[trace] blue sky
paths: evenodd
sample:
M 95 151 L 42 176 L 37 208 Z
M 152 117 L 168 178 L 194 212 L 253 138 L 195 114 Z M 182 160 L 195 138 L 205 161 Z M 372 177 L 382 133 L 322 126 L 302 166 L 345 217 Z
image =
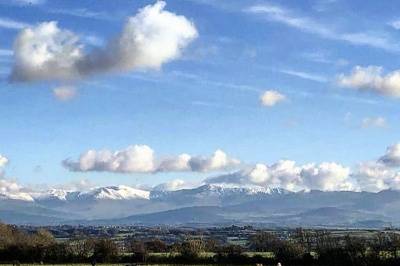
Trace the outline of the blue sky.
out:
M 400 5 L 394 1 L 353 1 L 331 0 L 289 1 L 234 1 L 182 0 L 166 1 L 166 11 L 183 16 L 195 27 L 197 34 L 181 51 L 180 56 L 161 64 L 159 69 L 132 69 L 121 71 L 109 71 L 76 79 L 42 79 L 23 81 L 9 81 L 15 61 L 13 43 L 25 27 L 36 27 L 42 22 L 57 21 L 58 28 L 73 31 L 87 51 L 101 47 L 119 34 L 128 17 L 135 16 L 143 6 L 154 5 L 155 1 L 54 1 L 8 1 L 0 3 L 0 73 L 1 77 L 0 118 L 0 153 L 9 159 L 4 175 L 25 184 L 41 183 L 58 184 L 85 178 L 98 185 L 119 184 L 137 185 L 142 184 L 153 185 L 177 178 L 191 181 L 217 175 L 225 171 L 171 171 L 156 173 L 107 171 L 72 171 L 61 164 L 65 159 L 76 160 L 88 149 L 120 151 L 131 145 L 148 145 L 159 158 L 187 153 L 193 156 L 210 156 L 217 148 L 246 165 L 258 163 L 272 164 L 282 159 L 295 160 L 298 164 L 332 162 L 351 167 L 363 161 L 379 159 L 387 147 L 399 141 L 400 123 L 398 99 L 399 85 L 384 82 L 385 74 L 398 71 L 400 46 Z M 286 98 L 270 106 L 263 105 L 259 97 L 266 91 L 277 91 Z M 351 79 L 356 67 L 380 66 L 382 71 L 365 70 L 373 78 L 372 82 L 364 75 L 365 80 Z M 53 89 L 66 86 L 74 91 L 66 100 L 55 97 Z

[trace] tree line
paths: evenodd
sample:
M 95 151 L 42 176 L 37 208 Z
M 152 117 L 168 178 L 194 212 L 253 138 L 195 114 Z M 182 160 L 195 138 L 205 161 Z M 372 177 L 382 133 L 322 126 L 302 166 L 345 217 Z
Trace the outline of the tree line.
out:
M 221 264 L 225 263 L 236 264 L 262 263 L 266 265 L 273 265 L 280 261 L 284 265 L 400 265 L 400 235 L 395 232 L 379 232 L 368 238 L 353 235 L 332 235 L 330 231 L 297 229 L 286 237 L 282 237 L 272 232 L 264 231 L 259 231 L 249 238 L 247 245 L 236 245 L 226 244 L 214 239 L 190 238 L 170 244 L 164 242 L 158 239 L 138 240 L 133 237 L 127 237 L 122 240 L 115 240 L 108 238 L 97 238 L 77 237 L 64 241 L 58 241 L 47 230 L 39 229 L 33 233 L 24 232 L 13 226 L 0 224 L 0 263 L 133 263 L 160 263 Z

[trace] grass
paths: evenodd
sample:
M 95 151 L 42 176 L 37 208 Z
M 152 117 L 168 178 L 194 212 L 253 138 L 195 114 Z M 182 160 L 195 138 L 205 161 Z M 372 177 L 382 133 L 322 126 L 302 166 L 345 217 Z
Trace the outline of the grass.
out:
M 245 252 L 242 254 L 249 256 L 249 257 L 260 256 L 264 258 L 274 258 L 274 253 L 272 252 Z
M 175 252 L 167 252 L 163 253 L 149 253 L 149 256 L 160 257 L 171 257 L 179 255 L 181 253 Z M 202 252 L 200 255 L 200 257 L 204 258 L 208 258 L 212 257 L 217 254 L 213 252 Z

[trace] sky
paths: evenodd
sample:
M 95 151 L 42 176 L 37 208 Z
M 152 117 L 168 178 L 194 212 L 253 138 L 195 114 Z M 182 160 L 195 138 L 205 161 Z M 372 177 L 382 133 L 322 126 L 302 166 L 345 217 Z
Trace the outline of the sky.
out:
M 332 190 L 362 190 L 375 191 L 400 188 L 400 137 L 400 68 L 400 6 L 397 1 L 325 0 L 282 1 L 174 0 L 160 1 L 122 0 L 114 1 L 2 0 L 0 6 L 0 176 L 9 182 L 0 183 L 0 189 L 7 190 L 10 182 L 25 187 L 41 185 L 52 186 L 78 183 L 82 180 L 96 186 L 121 184 L 152 187 L 161 184 L 172 189 L 207 182 L 220 182 L 244 185 L 278 186 L 293 190 L 311 189 Z

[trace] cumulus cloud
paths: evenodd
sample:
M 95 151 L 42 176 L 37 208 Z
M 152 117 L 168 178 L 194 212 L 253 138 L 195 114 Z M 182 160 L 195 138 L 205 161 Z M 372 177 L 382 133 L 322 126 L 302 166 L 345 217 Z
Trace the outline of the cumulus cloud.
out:
M 301 169 L 295 165 L 295 161 L 282 160 L 278 162 L 269 166 L 265 164 L 259 163 L 251 167 L 248 167 L 242 170 L 235 172 L 215 177 L 212 177 L 205 180 L 206 183 L 214 183 L 237 184 L 245 185 L 249 184 L 265 186 L 288 188 L 294 188 L 299 181 L 298 179 Z
M 182 154 L 175 157 L 171 157 L 157 161 L 154 156 L 154 151 L 149 147 L 145 145 L 133 145 L 124 150 L 114 152 L 107 150 L 98 151 L 92 150 L 87 151 L 81 155 L 79 159 L 75 161 L 68 159 L 63 161 L 63 165 L 68 169 L 72 171 L 102 171 L 128 173 L 132 173 L 175 172 L 204 172 L 226 170 L 238 165 L 240 163 L 238 159 L 231 158 L 221 150 L 216 150 L 210 157 L 196 156 L 191 156 L 187 154 Z
M 295 165 L 297 164 L 293 161 L 287 160 L 281 160 L 269 166 L 262 164 L 256 164 L 253 168 L 248 171 L 247 175 L 249 180 L 254 184 L 268 186 L 276 187 L 280 187 L 288 189 L 295 189 L 299 182 L 299 178 L 300 168 Z
M 9 161 L 8 158 L 0 154 L 0 168 L 4 167 Z
M 264 106 L 271 107 L 285 100 L 286 98 L 286 96 L 282 94 L 277 91 L 273 90 L 268 90 L 264 92 L 260 97 L 261 104 Z
M 121 71 L 126 71 L 138 68 L 143 69 L 158 69 L 164 63 L 174 59 L 180 56 L 182 48 L 186 47 L 197 35 L 196 29 L 192 23 L 182 16 L 178 16 L 170 12 L 163 10 L 166 4 L 162 0 L 151 6 L 147 6 L 140 10 L 136 16 L 129 18 L 122 32 L 116 41 L 111 41 L 106 49 L 91 54 L 87 58 L 81 65 L 83 73 L 98 72 L 114 70 Z
M 351 88 L 362 91 L 369 91 L 388 96 L 398 98 L 400 97 L 400 70 L 396 70 L 392 72 L 385 74 L 383 72 L 383 68 L 378 66 L 370 66 L 366 67 L 356 66 L 349 75 L 341 74 L 338 78 L 338 84 L 341 86 Z
M 100 151 L 90 150 L 82 154 L 78 160 L 65 160 L 63 163 L 66 168 L 72 171 L 100 171 L 130 173 L 185 172 L 207 172 L 227 170 L 235 171 L 203 180 L 203 184 L 247 185 L 286 189 L 295 192 L 304 190 L 339 191 L 367 191 L 376 192 L 387 189 L 400 189 L 400 171 L 396 168 L 400 168 L 400 143 L 388 147 L 386 153 L 378 159 L 374 161 L 363 162 L 352 168 L 343 165 L 336 162 L 328 162 L 299 164 L 291 160 L 281 160 L 269 165 L 262 163 L 251 165 L 245 165 L 230 157 L 221 150 L 216 150 L 211 156 L 192 156 L 186 153 L 179 155 L 157 160 L 152 149 L 145 145 L 137 145 L 131 146 L 124 150 L 114 152 L 106 150 Z M 180 179 L 176 179 L 159 185 L 152 189 L 168 191 L 194 187 L 200 183 L 188 183 Z M 239 166 L 244 168 L 236 170 Z
M 189 171 L 190 169 L 190 163 L 189 163 L 192 158 L 189 154 L 182 154 L 176 157 L 167 158 L 161 161 L 157 169 L 157 171 L 161 172 L 174 171 Z
M 228 169 L 237 165 L 241 162 L 240 161 L 236 159 L 228 157 L 226 153 L 221 150 L 216 150 L 211 157 L 207 157 L 197 156 L 193 157 L 189 160 L 188 165 L 190 170 L 196 172 L 204 172 L 224 170 Z
M 153 171 L 154 167 L 154 153 L 152 149 L 145 145 L 133 145 L 135 146 L 130 146 L 124 150 L 114 152 L 107 150 L 95 151 L 97 150 L 89 150 L 81 155 L 78 161 L 64 160 L 63 165 L 71 171 L 80 171 L 84 172 L 91 171 L 98 171 L 119 172 L 124 173 L 135 172 L 144 173 Z
M 397 144 L 392 145 L 387 148 L 386 152 L 383 156 L 379 158 L 379 162 L 382 163 L 387 166 L 392 167 L 400 167 L 400 143 L 395 143 Z
M 71 100 L 77 96 L 77 92 L 75 88 L 70 86 L 62 86 L 53 89 L 53 94 L 55 98 L 61 101 L 67 101 Z
M 29 201 L 33 201 L 33 199 L 29 194 L 29 193 L 24 192 L 23 187 L 21 186 L 16 182 L 12 180 L 2 179 L 0 179 L 0 197 L 8 199 L 19 200 Z
M 364 162 L 359 164 L 356 170 L 353 174 L 362 190 L 374 192 L 379 192 L 379 191 L 391 188 L 394 184 L 396 180 L 396 173 L 387 167 L 383 164 L 378 162 L 371 161 L 369 162 Z
M 179 57 L 184 49 L 198 34 L 194 24 L 186 18 L 164 10 L 166 3 L 158 0 L 154 5 L 149 5 L 139 10 L 135 16 L 129 18 L 123 28 L 122 32 L 115 38 L 111 40 L 103 47 L 87 51 L 75 33 L 58 27 L 57 22 L 45 22 L 33 27 L 26 28 L 19 33 L 14 44 L 15 63 L 11 76 L 11 80 L 18 81 L 50 80 L 59 80 L 78 79 L 90 75 L 107 72 L 113 72 L 130 71 L 140 69 L 158 69 L 164 64 Z
M 79 43 L 79 38 L 73 32 L 59 28 L 56 22 L 45 22 L 33 27 L 26 28 L 19 33 L 14 43 L 14 66 L 11 75 L 11 80 L 18 81 L 52 80 L 63 79 L 71 79 L 81 76 L 77 67 L 77 63 L 84 58 L 83 47 Z
M 157 191 L 174 191 L 184 189 L 188 189 L 192 188 L 196 186 L 197 185 L 180 179 L 176 179 L 158 185 L 153 188 L 152 190 Z
M 212 178 L 206 179 L 206 183 L 248 184 L 270 187 L 275 187 L 284 188 L 291 191 L 310 190 L 314 189 L 326 191 L 345 190 L 355 190 L 357 187 L 350 175 L 350 169 L 339 164 L 326 162 L 319 164 L 309 164 L 298 167 L 294 161 L 286 160 L 282 160 L 269 166 L 264 164 L 256 164 L 254 167 L 225 175 Z
M 400 143 L 398 143 L 388 147 L 384 155 L 377 160 L 373 161 L 368 161 L 359 163 L 351 175 L 356 179 L 359 186 L 362 190 L 376 192 L 387 189 L 400 189 L 400 172 L 396 169 L 400 167 Z
M 326 191 L 352 191 L 356 190 L 357 186 L 354 182 L 350 177 L 350 169 L 339 164 L 332 162 L 325 162 L 318 165 L 314 164 L 310 164 L 303 166 L 300 174 L 303 186 L 307 189 L 316 189 Z
M 374 128 L 372 127 L 379 128 L 383 128 L 387 127 L 387 122 L 385 118 L 383 117 L 367 117 L 362 120 L 361 125 L 364 128 Z

